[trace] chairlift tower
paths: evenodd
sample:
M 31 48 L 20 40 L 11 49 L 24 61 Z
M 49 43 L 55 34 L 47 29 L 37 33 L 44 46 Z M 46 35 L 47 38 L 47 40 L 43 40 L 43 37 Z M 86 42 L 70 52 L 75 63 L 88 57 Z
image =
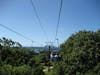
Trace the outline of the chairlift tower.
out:
M 50 71 L 50 59 L 51 47 L 53 44 L 54 43 L 56 42 L 44 42 L 48 45 L 49 51 L 49 62 L 48 67 L 48 71 Z
M 59 44 L 59 39 L 57 37 L 56 39 L 58 47 L 59 48 L 60 47 Z

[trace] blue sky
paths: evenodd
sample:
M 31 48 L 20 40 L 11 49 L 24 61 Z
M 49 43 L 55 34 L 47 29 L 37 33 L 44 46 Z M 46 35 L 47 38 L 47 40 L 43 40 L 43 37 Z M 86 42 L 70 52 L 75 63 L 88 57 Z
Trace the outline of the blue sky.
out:
M 56 28 L 58 15 L 59 10 L 60 0 L 33 0 L 40 18 L 45 31 L 46 31 L 48 38 L 48 40 L 46 37 L 41 29 L 41 28 L 38 21 L 35 13 L 33 9 L 31 3 L 30 5 L 30 0 L 0 0 L 0 24 L 3 24 L 7 26 L 24 35 L 37 42 L 43 43 L 43 44 L 48 41 L 54 41 L 55 36 L 56 32 Z M 100 29 L 100 0 L 63 0 L 63 5 L 62 10 L 60 23 L 59 27 L 59 31 L 58 36 L 60 44 L 61 43 L 65 41 L 71 34 L 79 31 L 80 30 L 91 30 L 95 31 L 99 29 Z M 0 27 L 0 37 L 4 37 L 11 38 L 11 39 L 19 42 L 24 46 L 31 46 L 32 44 L 30 40 L 25 39 L 22 37 L 2 27 Z M 33 43 L 33 46 L 41 46 L 41 44 L 35 43 Z

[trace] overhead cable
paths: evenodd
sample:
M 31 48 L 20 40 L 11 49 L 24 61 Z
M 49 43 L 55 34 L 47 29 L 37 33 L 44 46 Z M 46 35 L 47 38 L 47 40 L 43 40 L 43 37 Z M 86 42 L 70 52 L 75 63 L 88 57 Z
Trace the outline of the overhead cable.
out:
M 39 42 L 34 41 L 31 39 L 18 32 L 14 30 L 9 27 L 5 26 L 7 25 L 0 24 L 1 27 L 5 28 L 10 31 L 17 34 L 18 35 L 24 38 L 25 39 L 30 40 L 32 42 L 40 44 Z
M 58 34 L 59 24 L 60 24 L 61 14 L 63 4 L 63 0 L 61 0 L 60 3 L 59 13 L 57 22 L 57 26 L 56 31 L 55 40 L 59 39 L 57 38 Z
M 39 14 L 38 16 L 37 10 L 34 4 L 33 0 L 30 0 L 31 4 L 33 8 L 33 10 L 35 13 L 38 21 L 41 28 L 41 29 L 46 37 L 48 41 L 48 37 L 46 31 L 45 31 L 40 19 Z

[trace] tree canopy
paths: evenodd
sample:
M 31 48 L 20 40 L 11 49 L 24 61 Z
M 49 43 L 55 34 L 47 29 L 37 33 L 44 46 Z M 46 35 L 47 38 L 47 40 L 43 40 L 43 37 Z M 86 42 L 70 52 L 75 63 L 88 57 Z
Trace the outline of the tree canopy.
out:
M 39 61 L 40 61 L 39 58 L 39 57 L 35 51 L 30 49 L 24 48 L 22 47 L 20 43 L 10 40 L 12 39 L 3 38 L 1 39 L 0 40 L 0 75 L 44 75 L 43 69 Z
M 73 34 L 62 44 L 61 45 L 61 52 L 60 52 L 63 56 L 63 61 L 60 62 L 56 64 L 54 70 L 55 70 L 54 74 L 57 75 L 61 75 L 63 74 L 59 74 L 61 73 L 65 73 L 63 75 L 96 75 L 100 75 L 100 69 L 99 71 L 100 67 L 100 30 L 99 30 L 95 32 L 91 31 L 87 31 L 83 30 L 85 31 L 80 31 L 77 33 Z M 58 64 L 61 63 L 63 64 Z M 60 73 L 58 72 L 60 71 Z M 57 67 L 58 66 L 60 67 Z

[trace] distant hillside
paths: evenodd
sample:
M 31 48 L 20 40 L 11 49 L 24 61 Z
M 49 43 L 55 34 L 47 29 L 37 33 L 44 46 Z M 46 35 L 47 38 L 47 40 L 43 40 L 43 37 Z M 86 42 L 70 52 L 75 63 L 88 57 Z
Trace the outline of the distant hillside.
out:
M 43 50 L 49 50 L 48 46 L 44 46 L 46 47 L 23 47 L 25 48 L 29 48 L 30 49 L 42 51 Z M 51 50 L 61 50 L 57 47 L 51 46 Z

